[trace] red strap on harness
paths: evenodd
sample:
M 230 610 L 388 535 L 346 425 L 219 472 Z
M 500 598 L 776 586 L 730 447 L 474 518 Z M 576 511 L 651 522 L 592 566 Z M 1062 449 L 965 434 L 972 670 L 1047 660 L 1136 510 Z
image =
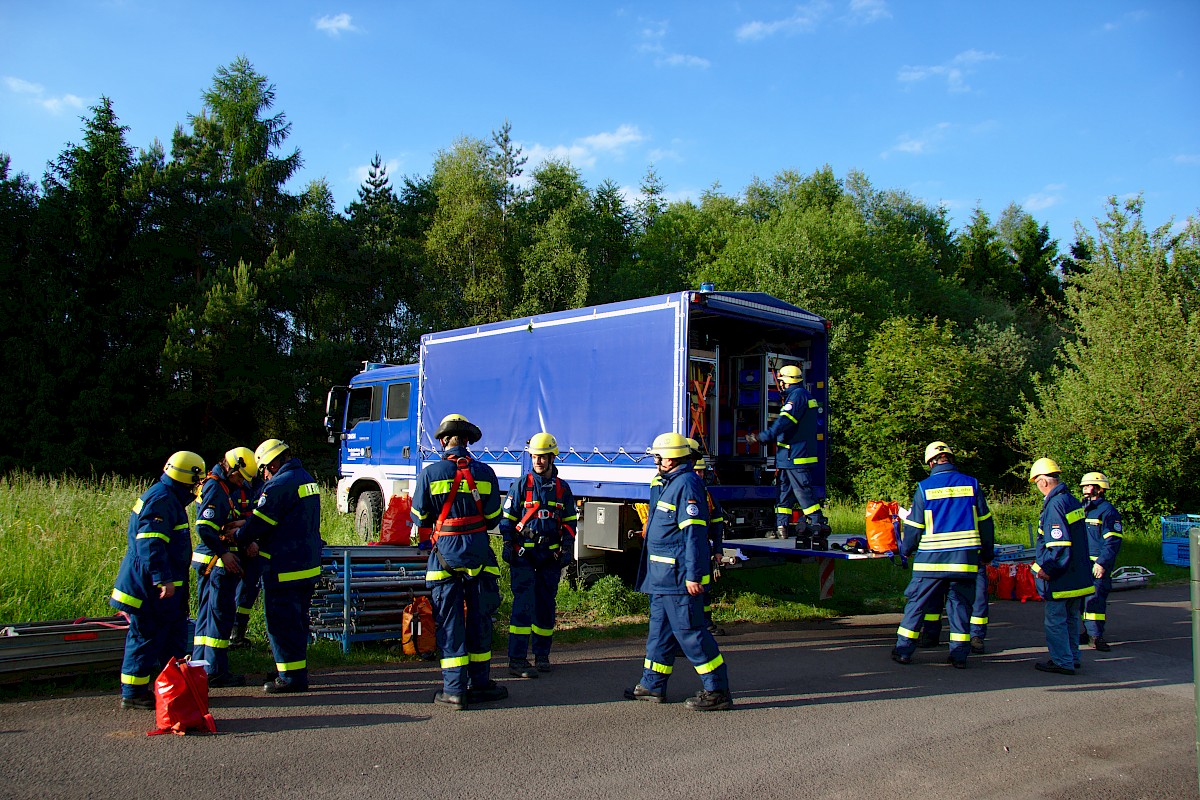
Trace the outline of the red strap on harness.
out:
M 469 469 L 469 459 L 460 457 L 455 459 L 457 470 L 449 493 L 434 527 L 432 540 L 435 545 L 440 535 L 455 535 L 478 532 L 484 521 L 483 505 L 472 474 Z M 459 486 L 465 481 L 474 499 L 478 512 L 477 516 L 450 518 L 449 514 L 458 492 Z M 451 529 L 447 530 L 448 525 Z
M 529 473 L 527 477 L 526 498 L 524 505 L 526 511 L 522 518 L 515 527 L 518 532 L 522 532 L 527 522 L 535 516 L 540 507 L 540 501 L 534 500 L 533 489 L 533 474 Z M 562 526 L 561 516 L 562 508 L 563 484 L 556 475 L 555 480 L 556 497 L 559 502 L 554 514 L 560 530 Z

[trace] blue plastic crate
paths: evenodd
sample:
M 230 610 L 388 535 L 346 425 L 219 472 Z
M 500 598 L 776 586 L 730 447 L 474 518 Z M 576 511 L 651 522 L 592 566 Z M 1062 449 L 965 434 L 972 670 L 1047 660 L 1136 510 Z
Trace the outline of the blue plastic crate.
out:
M 1188 514 L 1161 517 L 1162 537 L 1162 559 L 1165 564 L 1186 567 L 1190 566 L 1189 534 L 1193 527 L 1200 527 L 1200 515 Z

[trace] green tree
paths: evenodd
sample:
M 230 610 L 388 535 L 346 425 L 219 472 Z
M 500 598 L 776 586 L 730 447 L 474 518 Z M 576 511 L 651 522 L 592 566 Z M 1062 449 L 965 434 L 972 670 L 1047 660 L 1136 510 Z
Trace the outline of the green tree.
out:
M 850 365 L 843 378 L 844 385 L 837 408 L 847 455 L 850 486 L 859 497 L 902 500 L 911 496 L 913 485 L 927 474 L 922 460 L 924 448 L 930 441 L 942 440 L 950 444 L 963 464 L 978 464 L 977 456 L 1003 439 L 1004 422 L 991 413 L 990 392 L 1000 379 L 990 363 L 958 338 L 953 323 L 923 322 L 900 316 L 884 323 L 871 340 L 862 362 Z M 995 477 L 973 467 L 970 471 L 985 482 Z
M 1110 197 L 1106 216 L 1093 235 L 1076 229 L 1082 246 L 1075 250 L 1081 272 L 1071 275 L 1066 294 L 1066 313 L 1075 335 L 1063 345 L 1062 365 L 1038 385 L 1018 434 L 1029 457 L 1051 456 L 1063 467 L 1068 483 L 1090 470 L 1103 470 L 1114 482 L 1109 496 L 1124 510 L 1143 515 L 1196 510 L 1200 501 L 1200 238 L 1200 221 L 1192 216 L 1176 234 L 1170 222 L 1150 231 L 1145 227 L 1142 197 L 1121 201 Z

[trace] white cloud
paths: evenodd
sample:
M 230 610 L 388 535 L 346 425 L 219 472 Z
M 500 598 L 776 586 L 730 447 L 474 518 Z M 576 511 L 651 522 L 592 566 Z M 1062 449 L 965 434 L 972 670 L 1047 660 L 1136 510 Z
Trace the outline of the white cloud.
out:
M 368 164 L 360 165 L 353 167 L 349 170 L 348 178 L 355 186 L 361 186 L 370 174 L 371 166 L 368 162 Z M 396 158 L 387 160 L 383 163 L 387 176 L 392 183 L 393 189 L 396 185 L 396 181 L 401 165 L 401 160 Z
M 41 85 L 10 76 L 4 78 L 5 85 L 12 91 L 18 93 L 40 95 L 44 93 L 44 87 Z
M 1200 165 L 1200 154 L 1178 154 L 1172 158 L 1175 164 L 1190 166 Z
M 924 155 L 935 150 L 937 145 L 943 140 L 951 127 L 950 123 L 942 122 L 916 136 L 902 134 L 895 145 L 880 154 L 880 158 L 887 158 L 893 154 Z
M 315 28 L 328 34 L 333 37 L 338 37 L 344 32 L 357 32 L 359 29 L 352 24 L 352 18 L 350 14 L 346 13 L 341 13 L 336 15 L 328 15 L 320 17 L 315 23 Z
M 621 159 L 629 149 L 644 142 L 646 138 L 635 125 L 623 124 L 613 131 L 594 134 L 577 139 L 570 143 L 546 146 L 539 143 L 520 144 L 531 165 L 536 165 L 550 159 L 565 161 L 576 167 L 593 168 L 600 157 Z
M 812 0 L 808 4 L 797 6 L 793 14 L 783 19 L 768 21 L 751 21 L 740 26 L 734 34 L 739 41 L 755 41 L 767 38 L 777 34 L 792 35 L 814 30 L 819 22 L 827 15 L 830 7 L 826 0 Z
M 668 25 L 666 21 L 643 21 L 639 34 L 640 41 L 637 48 L 638 52 L 655 56 L 655 66 L 660 67 L 706 69 L 710 66 L 710 61 L 702 57 L 683 53 L 668 52 L 663 43 L 667 35 Z
M 46 96 L 45 89 L 42 85 L 11 76 L 5 76 L 4 81 L 5 86 L 13 93 L 29 96 L 29 100 L 53 114 L 59 114 L 65 109 L 82 109 L 85 101 L 79 96 L 69 93 L 58 96 Z
M 856 21 L 869 24 L 884 19 L 888 19 L 893 16 L 887 6 L 886 0 L 851 0 L 850 7 L 852 18 Z
M 933 77 L 944 77 L 949 91 L 956 92 L 970 92 L 970 87 L 966 84 L 965 77 L 972 72 L 972 66 L 985 62 L 999 59 L 998 55 L 971 49 L 960 53 L 944 64 L 928 66 L 903 66 L 896 77 L 899 81 L 907 83 L 917 82 Z
M 1046 185 L 1043 189 L 1028 196 L 1021 204 L 1026 211 L 1041 211 L 1059 204 L 1063 200 L 1062 193 L 1066 188 L 1065 184 L 1058 183 Z

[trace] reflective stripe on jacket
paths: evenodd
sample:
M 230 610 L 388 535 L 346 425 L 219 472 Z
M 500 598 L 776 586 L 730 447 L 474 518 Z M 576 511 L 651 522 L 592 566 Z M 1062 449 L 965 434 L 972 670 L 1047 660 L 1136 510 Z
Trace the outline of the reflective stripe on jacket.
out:
M 109 603 L 115 608 L 132 613 L 139 612 L 148 598 L 158 598 L 158 587 L 169 582 L 178 587 L 186 587 L 191 553 L 191 533 L 186 508 L 192 497 L 192 487 L 164 475 L 134 502 L 127 530 L 127 549 L 121 562 Z
M 1122 518 L 1120 512 L 1105 498 L 1087 501 L 1084 506 L 1086 514 L 1085 523 L 1087 528 L 1090 560 L 1099 563 L 1108 573 L 1113 570 L 1123 541 Z
M 1032 568 L 1042 577 L 1047 578 L 1049 599 L 1066 599 L 1091 595 L 1094 591 L 1086 528 L 1084 521 L 1086 513 L 1078 500 L 1060 483 L 1045 497 L 1039 524 L 1035 562 Z
M 636 587 L 638 591 L 649 594 L 687 594 L 686 582 L 705 583 L 710 575 L 710 551 L 707 532 L 709 513 L 706 487 L 689 463 L 684 463 L 663 477 L 661 491 L 650 508 Z
M 263 581 L 269 583 L 287 583 L 305 580 L 314 580 L 320 575 L 320 559 L 323 543 L 320 533 L 320 487 L 297 458 L 291 458 L 264 484 L 251 516 L 237 534 L 240 545 L 256 540 L 260 549 L 260 557 L 264 558 Z
M 914 576 L 931 577 L 973 577 L 982 562 L 991 561 L 994 548 L 994 521 L 980 486 L 975 479 L 960 472 L 952 462 L 934 465 L 929 477 L 919 483 L 914 493 L 910 515 L 904 520 L 901 545 L 901 555 L 912 558 Z

